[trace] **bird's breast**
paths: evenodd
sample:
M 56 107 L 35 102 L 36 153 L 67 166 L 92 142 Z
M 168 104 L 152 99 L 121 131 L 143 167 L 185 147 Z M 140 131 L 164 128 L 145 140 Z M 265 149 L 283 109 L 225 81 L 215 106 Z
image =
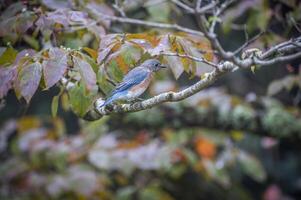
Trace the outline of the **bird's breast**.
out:
M 138 97 L 139 96 L 143 93 L 145 92 L 145 91 L 148 87 L 152 79 L 152 73 L 150 73 L 142 82 L 132 87 L 129 91 L 129 95 L 133 97 L 134 98 Z

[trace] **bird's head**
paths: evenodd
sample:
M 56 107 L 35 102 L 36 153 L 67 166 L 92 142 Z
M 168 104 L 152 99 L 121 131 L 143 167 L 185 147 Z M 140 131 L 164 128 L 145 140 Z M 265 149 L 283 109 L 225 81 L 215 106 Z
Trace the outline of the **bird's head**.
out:
M 158 71 L 163 68 L 166 68 L 166 66 L 162 64 L 156 59 L 149 59 L 145 61 L 142 64 L 142 66 L 146 67 L 152 71 L 154 72 Z

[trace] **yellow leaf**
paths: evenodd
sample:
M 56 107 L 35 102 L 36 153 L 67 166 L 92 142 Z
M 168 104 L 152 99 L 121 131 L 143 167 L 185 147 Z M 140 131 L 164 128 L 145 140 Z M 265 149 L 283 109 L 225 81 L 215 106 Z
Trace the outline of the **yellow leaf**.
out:
M 84 47 L 83 50 L 89 54 L 94 60 L 95 61 L 96 61 L 98 56 L 98 52 L 96 50 L 86 47 Z

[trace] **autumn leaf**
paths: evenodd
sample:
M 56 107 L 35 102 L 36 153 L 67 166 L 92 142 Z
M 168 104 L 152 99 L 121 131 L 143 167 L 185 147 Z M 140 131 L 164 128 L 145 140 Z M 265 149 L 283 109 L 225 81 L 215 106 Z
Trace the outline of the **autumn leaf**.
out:
M 46 87 L 47 89 L 51 87 L 57 83 L 60 80 L 67 69 L 68 66 L 67 61 L 67 54 L 62 50 L 58 48 L 53 48 L 49 50 L 49 60 L 46 60 L 43 64 L 44 78 L 46 83 Z
M 197 139 L 195 144 L 196 152 L 202 157 L 210 159 L 214 158 L 214 157 L 216 153 L 216 146 L 212 142 L 208 140 L 203 138 L 198 138 L 200 139 Z
M 95 61 L 96 61 L 98 56 L 98 52 L 96 50 L 86 47 L 84 47 L 83 50 L 89 54 L 94 60 Z
M 163 36 L 162 36 L 159 42 L 156 47 L 150 50 L 149 51 L 148 53 L 153 56 L 158 55 L 163 52 L 169 51 L 170 49 L 169 35 L 165 35 Z
M 41 79 L 42 71 L 42 67 L 40 63 L 36 62 L 34 63 L 22 66 L 17 76 L 14 87 L 17 95 L 18 97 L 23 96 L 25 99 L 28 104 L 34 94 L 38 88 Z

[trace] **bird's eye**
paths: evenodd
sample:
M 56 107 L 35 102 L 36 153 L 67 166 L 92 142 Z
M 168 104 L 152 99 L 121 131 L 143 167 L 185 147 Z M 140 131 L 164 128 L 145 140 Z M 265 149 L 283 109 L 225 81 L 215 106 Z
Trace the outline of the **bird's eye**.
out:
M 159 63 L 156 63 L 155 66 L 158 67 L 159 65 Z

